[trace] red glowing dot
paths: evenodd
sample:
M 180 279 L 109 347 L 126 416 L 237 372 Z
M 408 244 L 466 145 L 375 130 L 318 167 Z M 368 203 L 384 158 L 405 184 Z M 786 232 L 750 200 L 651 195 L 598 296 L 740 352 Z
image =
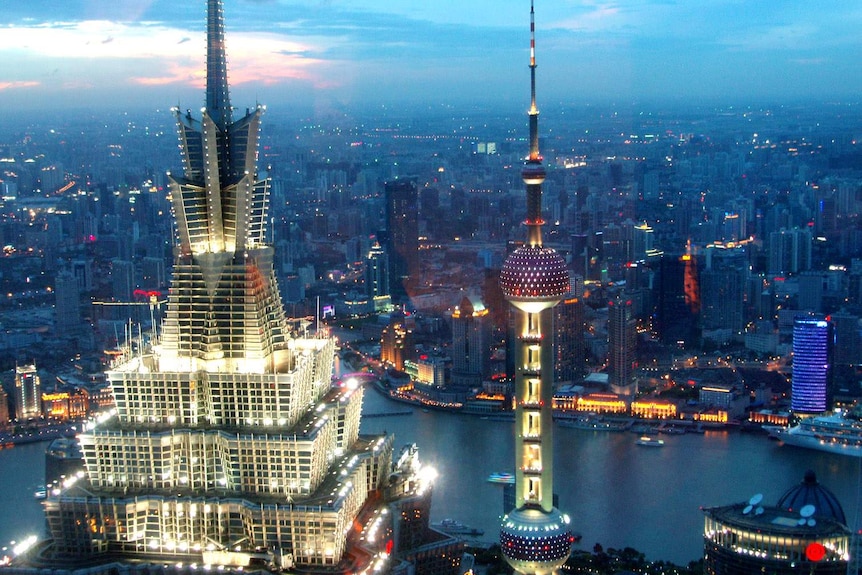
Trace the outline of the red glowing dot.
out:
M 822 560 L 826 555 L 826 551 L 825 547 L 821 544 L 817 542 L 813 542 L 807 546 L 805 550 L 805 554 L 807 559 L 814 562 L 818 562 Z

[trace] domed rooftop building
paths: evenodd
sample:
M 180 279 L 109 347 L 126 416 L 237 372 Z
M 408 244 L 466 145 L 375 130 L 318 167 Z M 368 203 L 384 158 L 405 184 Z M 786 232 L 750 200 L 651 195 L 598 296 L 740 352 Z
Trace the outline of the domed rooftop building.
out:
M 773 506 L 762 504 L 762 494 L 755 495 L 747 501 L 719 507 L 704 508 L 704 573 L 710 575 L 749 575 L 753 573 L 768 573 L 772 575 L 788 575 L 799 573 L 826 575 L 845 575 L 850 557 L 851 532 L 844 522 L 844 512 L 834 495 L 826 488 L 819 485 L 813 472 L 808 471 L 802 483 L 794 486 L 783 495 L 778 505 Z
M 807 505 L 813 506 L 815 510 L 813 517 L 819 518 L 828 517 L 846 526 L 847 523 L 843 509 L 836 497 L 829 489 L 819 483 L 813 470 L 808 470 L 805 474 L 803 481 L 786 491 L 779 500 L 777 506 L 790 512 L 798 512 Z

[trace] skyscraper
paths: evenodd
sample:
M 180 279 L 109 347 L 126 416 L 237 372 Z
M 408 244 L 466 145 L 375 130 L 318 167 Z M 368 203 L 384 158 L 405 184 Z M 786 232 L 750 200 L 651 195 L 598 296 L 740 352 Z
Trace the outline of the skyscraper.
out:
M 490 375 L 491 319 L 489 312 L 480 298 L 464 296 L 452 314 L 452 383 L 458 385 L 476 386 L 481 385 L 482 379 Z
M 419 270 L 418 233 L 418 193 L 416 183 L 408 179 L 400 179 L 385 183 L 386 227 L 384 246 L 389 256 L 390 272 L 389 286 L 393 296 L 402 297 L 408 295 L 407 279 L 411 277 L 415 278 Z
M 515 508 L 503 517 L 500 537 L 502 554 L 516 572 L 524 574 L 551 574 L 565 563 L 573 541 L 568 518 L 553 506 L 552 400 L 554 359 L 551 341 L 554 333 L 552 309 L 569 290 L 569 277 L 565 261 L 555 250 L 543 246 L 541 230 L 543 223 L 541 198 L 545 172 L 539 150 L 535 73 L 536 68 L 534 10 L 531 2 L 530 21 L 531 35 L 530 58 L 531 104 L 529 112 L 530 148 L 522 173 L 527 195 L 527 242 L 508 256 L 501 271 L 500 283 L 505 297 L 514 308 L 515 324 Z
M 375 241 L 375 245 L 369 251 L 365 259 L 364 277 L 366 294 L 373 302 L 376 311 L 387 307 L 391 302 L 389 282 L 389 260 L 387 252 Z
M 41 385 L 39 375 L 34 364 L 16 366 L 15 377 L 15 403 L 16 419 L 23 420 L 40 417 L 41 413 Z
M 65 335 L 81 326 L 80 297 L 80 287 L 75 277 L 70 271 L 62 271 L 57 274 L 54 291 L 55 299 L 55 331 Z
M 187 561 L 242 566 L 261 559 L 282 567 L 333 568 L 343 561 L 357 559 L 349 553 L 359 536 L 357 517 L 389 475 L 392 449 L 392 436 L 359 437 L 362 387 L 331 385 L 335 341 L 328 337 L 302 338 L 290 334 L 273 268 L 273 248 L 265 242 L 269 183 L 258 175 L 255 159 L 262 106 L 233 121 L 228 89 L 221 0 L 208 0 L 206 106 L 199 121 L 188 112 L 175 112 L 185 166 L 182 175 L 170 175 L 171 197 L 177 222 L 176 256 L 161 340 L 150 349 L 120 357 L 107 373 L 116 402 L 116 415 L 79 435 L 87 475 L 73 486 L 51 495 L 44 503 L 53 546 L 50 551 L 58 560 L 109 557 Z
M 637 392 L 637 383 L 634 376 L 634 370 L 637 364 L 637 329 L 636 320 L 633 314 L 632 300 L 618 299 L 609 302 L 608 328 L 609 384 L 614 393 L 627 396 L 634 396 Z
M 832 325 L 822 316 L 810 314 L 797 316 L 794 320 L 792 347 L 793 351 L 791 401 L 791 408 L 794 412 L 806 414 L 821 413 L 827 410 L 829 386 L 831 370 L 832 336 Z

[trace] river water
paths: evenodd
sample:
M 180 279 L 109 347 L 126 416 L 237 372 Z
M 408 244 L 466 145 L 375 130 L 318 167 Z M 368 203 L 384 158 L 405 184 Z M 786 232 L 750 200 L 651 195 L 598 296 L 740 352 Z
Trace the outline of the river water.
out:
M 860 461 L 854 458 L 781 445 L 760 434 L 725 431 L 663 437 L 665 445 L 659 448 L 637 446 L 637 435 L 629 432 L 586 431 L 556 426 L 554 440 L 554 489 L 559 497 L 559 508 L 571 516 L 574 530 L 583 535 L 579 548 L 591 550 L 596 543 L 609 547 L 635 547 L 651 560 L 663 559 L 683 564 L 702 557 L 703 508 L 746 501 L 756 493 L 763 493 L 765 504 L 774 505 L 785 491 L 802 480 L 806 469 L 814 470 L 820 482 L 832 490 L 843 505 L 848 521 L 855 522 Z M 421 461 L 435 466 L 440 474 L 432 499 L 432 522 L 449 517 L 486 531 L 480 540 L 493 541 L 499 534 L 499 519 L 503 512 L 502 486 L 485 481 L 492 472 L 514 472 L 513 423 L 435 411 L 428 412 L 396 403 L 369 388 L 365 395 L 365 413 L 400 412 L 410 408 L 412 415 L 362 419 L 362 433 L 395 432 L 396 448 L 408 442 L 419 445 Z
M 758 434 L 747 434 L 734 431 L 664 437 L 664 448 L 648 448 L 635 445 L 637 435 L 627 432 L 598 432 L 556 427 L 555 436 L 554 484 L 561 510 L 571 515 L 574 530 L 582 534 L 581 549 L 592 549 L 597 542 L 606 547 L 634 547 L 652 559 L 666 559 L 682 564 L 702 556 L 703 515 L 699 508 L 745 501 L 760 491 L 766 504 L 775 504 L 785 490 L 802 481 L 806 469 L 814 469 L 820 482 L 832 490 L 842 504 L 849 521 L 859 525 L 856 512 L 860 460 L 782 445 Z M 492 542 L 498 537 L 499 519 L 503 512 L 502 486 L 485 481 L 492 472 L 514 471 L 512 423 L 435 411 L 429 412 L 395 403 L 369 388 L 365 394 L 365 413 L 401 412 L 409 409 L 411 415 L 363 418 L 362 433 L 395 433 L 396 449 L 409 442 L 419 445 L 421 461 L 435 466 L 440 474 L 433 497 L 432 522 L 449 517 L 486 531 L 481 540 Z M 43 483 L 45 442 L 0 450 L 0 547 L 45 530 L 41 505 L 32 496 L 37 485 Z

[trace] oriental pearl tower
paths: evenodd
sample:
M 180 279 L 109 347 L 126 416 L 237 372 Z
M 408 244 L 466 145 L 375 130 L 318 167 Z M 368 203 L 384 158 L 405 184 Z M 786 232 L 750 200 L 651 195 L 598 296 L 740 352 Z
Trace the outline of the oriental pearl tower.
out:
M 554 249 L 543 246 L 541 230 L 544 223 L 541 204 L 542 186 L 545 176 L 538 144 L 538 110 L 536 104 L 535 24 L 533 3 L 531 2 L 530 21 L 531 35 L 530 58 L 531 101 L 529 112 L 530 150 L 522 171 L 522 178 L 526 186 L 527 216 L 524 222 L 527 230 L 527 242 L 508 256 L 501 272 L 500 282 L 504 295 L 514 308 L 516 341 L 515 348 L 515 509 L 503 517 L 500 537 L 502 554 L 517 573 L 541 575 L 553 573 L 563 565 L 569 556 L 573 540 L 568 517 L 553 506 L 552 418 L 553 370 L 553 308 L 569 290 L 569 277 L 565 261 Z

